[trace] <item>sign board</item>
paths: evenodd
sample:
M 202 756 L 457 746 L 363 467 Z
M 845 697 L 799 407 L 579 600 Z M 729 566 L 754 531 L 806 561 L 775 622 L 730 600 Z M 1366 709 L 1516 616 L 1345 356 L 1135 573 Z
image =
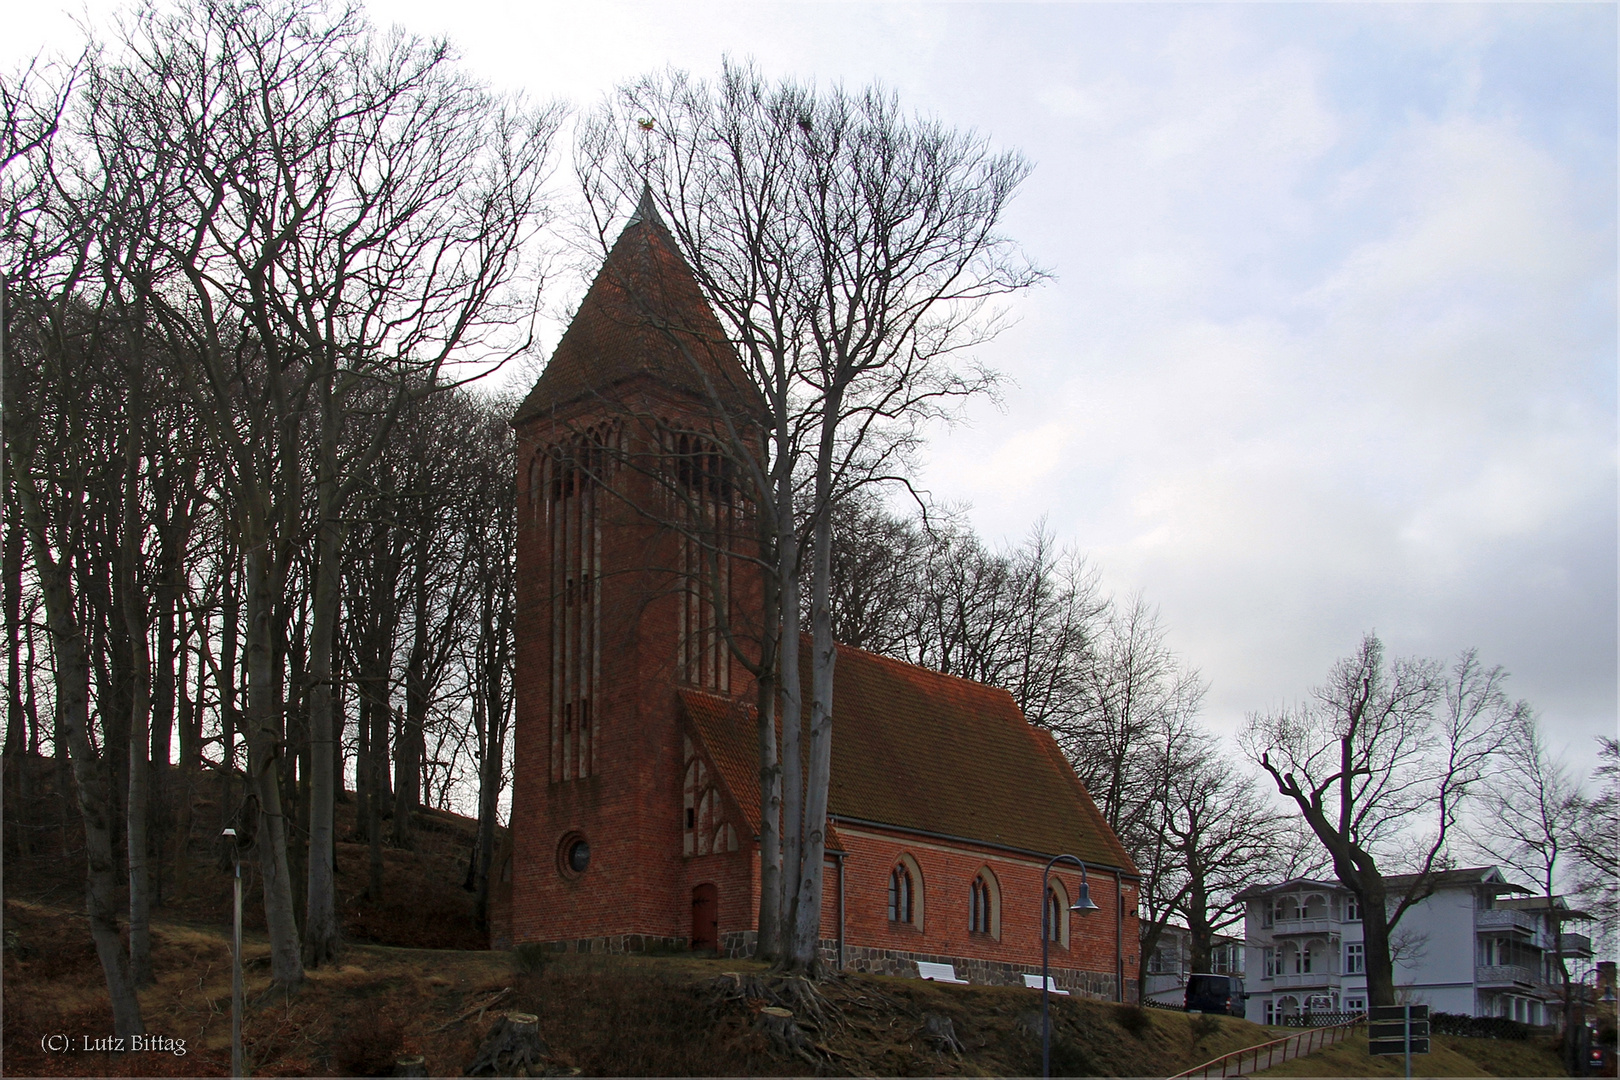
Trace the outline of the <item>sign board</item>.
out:
M 1429 1006 L 1425 1005 L 1372 1007 L 1369 1011 L 1368 1037 L 1370 1056 L 1399 1056 L 1409 1054 L 1425 1054 L 1430 1052 Z
M 1369 1039 L 1368 1050 L 1369 1056 L 1403 1056 L 1408 1052 L 1406 1043 L 1402 1038 L 1385 1040 Z M 1411 1041 L 1410 1054 L 1428 1054 L 1430 1050 L 1430 1040 L 1426 1037 L 1421 1038 L 1414 1036 Z
M 1406 1006 L 1402 1005 L 1388 1006 L 1376 1006 L 1369 1009 L 1368 1016 L 1369 1021 L 1393 1021 L 1400 1022 L 1405 1020 L 1408 1010 L 1413 1021 L 1422 1020 L 1426 1022 L 1429 1018 L 1429 1005 L 1424 1004 Z

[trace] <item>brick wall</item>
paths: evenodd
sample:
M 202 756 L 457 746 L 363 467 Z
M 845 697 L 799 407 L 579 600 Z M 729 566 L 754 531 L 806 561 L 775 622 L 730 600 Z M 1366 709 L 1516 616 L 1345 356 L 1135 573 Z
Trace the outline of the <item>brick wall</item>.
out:
M 987 847 L 947 842 L 840 822 L 837 828 L 847 850 L 843 881 L 846 965 L 897 974 L 915 974 L 914 965 L 907 971 L 889 970 L 921 959 L 974 965 L 975 982 L 1017 982 L 1020 974 L 1041 969 L 1041 880 L 1044 861 Z M 1129 877 L 1123 880 L 1123 909 L 1116 908 L 1121 895 L 1112 871 L 1088 867 L 1089 894 L 1100 910 L 1088 915 L 1070 914 L 1067 947 L 1055 941 L 1049 947 L 1051 970 L 1068 972 L 1075 988 L 1111 996 L 1116 982 L 1116 960 L 1121 960 L 1127 993 L 1132 995 L 1139 976 L 1139 940 L 1136 885 Z M 920 926 L 891 922 L 888 917 L 889 874 L 902 855 L 908 855 L 919 871 Z M 970 885 L 981 869 L 990 871 L 1000 892 L 1000 935 L 970 932 Z M 829 867 L 823 905 L 823 934 L 837 941 L 839 885 L 836 872 Z M 1071 902 L 1077 897 L 1082 874 L 1071 865 L 1060 864 L 1051 875 L 1062 882 Z
M 675 683 L 678 536 L 645 512 L 663 499 L 648 475 L 650 455 L 618 469 L 618 495 L 598 500 L 601 540 L 601 676 L 593 703 L 598 726 L 594 770 L 582 779 L 552 780 L 550 536 L 543 493 L 530 491 L 532 455 L 595 423 L 614 420 L 626 432 L 632 453 L 650 454 L 654 444 L 642 418 L 679 415 L 680 404 L 643 386 L 623 390 L 625 406 L 608 412 L 600 403 L 526 423 L 518 432 L 518 582 L 516 703 L 510 879 L 496 882 L 491 899 L 492 943 L 547 942 L 570 951 L 636 951 L 691 939 L 691 897 L 698 884 L 713 884 L 718 892 L 721 950 L 730 956 L 751 945 L 758 905 L 758 858 L 739 808 L 728 799 L 728 815 L 739 836 L 738 851 L 696 856 L 683 855 L 683 727 Z M 1023 973 L 1040 970 L 1041 860 L 984 847 L 838 823 L 847 851 L 842 874 L 830 863 L 823 893 L 822 934 L 835 950 L 841 927 L 847 967 L 914 975 L 916 959 L 951 963 L 972 982 L 1018 982 Z M 1100 869 L 1090 874 L 1091 897 L 1100 910 L 1089 916 L 1071 915 L 1067 943 L 1051 946 L 1051 967 L 1064 987 L 1111 998 L 1122 974 L 1129 995 L 1139 978 L 1135 884 Z M 920 906 L 918 925 L 895 924 L 887 918 L 889 872 L 903 854 L 915 861 Z M 999 934 L 969 931 L 969 884 L 982 869 L 992 874 L 1000 895 Z M 575 834 L 591 844 L 590 866 L 580 875 L 562 868 L 560 846 Z M 758 578 L 744 573 L 733 590 L 739 614 L 758 605 Z M 1079 871 L 1063 865 L 1053 872 L 1072 900 L 1078 895 Z M 733 661 L 732 693 L 747 694 L 748 673 Z
M 625 389 L 622 408 L 592 404 L 564 416 L 533 419 L 518 431 L 518 561 L 511 881 L 492 898 L 492 940 L 514 943 L 627 939 L 687 940 L 692 932 L 690 900 L 694 886 L 709 881 L 719 890 L 721 932 L 752 924 L 751 869 L 746 851 L 690 858 L 682 854 L 682 785 L 684 766 L 675 673 L 678 607 L 676 567 L 680 537 L 651 514 L 666 498 L 648 474 L 655 462 L 650 419 L 680 416 L 681 404 L 647 386 Z M 552 780 L 552 604 L 545 492 L 530 491 L 532 456 L 599 422 L 618 423 L 632 459 L 618 467 L 614 494 L 597 498 L 601 552 L 600 679 L 592 705 L 598 725 L 593 773 L 580 779 Z M 583 874 L 571 874 L 561 866 L 561 845 L 576 834 L 591 845 L 590 865 Z M 742 603 L 758 593 L 744 575 L 734 591 Z M 732 686 L 746 686 L 747 671 L 732 661 Z

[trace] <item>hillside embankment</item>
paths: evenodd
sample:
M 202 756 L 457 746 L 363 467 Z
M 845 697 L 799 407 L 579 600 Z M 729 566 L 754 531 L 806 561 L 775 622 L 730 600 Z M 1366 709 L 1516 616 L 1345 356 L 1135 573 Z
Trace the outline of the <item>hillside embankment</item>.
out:
M 267 942 L 254 932 L 245 943 L 247 1010 L 243 1045 L 255 1076 L 387 1075 L 398 1056 L 423 1054 L 430 1075 L 459 1075 L 474 1058 L 487 1030 L 508 1010 L 536 1014 L 554 1072 L 593 1075 L 1027 1075 L 1040 1072 L 1039 994 L 1022 988 L 944 986 L 912 980 L 855 975 L 821 985 L 822 1024 L 805 1017 L 803 1046 L 795 1050 L 769 1035 L 758 1021 L 771 998 L 749 994 L 770 984 L 762 965 L 692 956 L 586 956 L 348 945 L 337 964 L 310 971 L 304 987 L 291 996 L 269 991 Z M 140 994 L 150 1034 L 186 1043 L 184 1054 L 161 1050 L 118 1055 L 83 1049 L 78 1040 L 109 1034 L 106 995 L 84 916 L 56 906 L 9 899 L 5 907 L 5 1075 L 222 1075 L 229 1071 L 230 955 L 226 928 L 157 919 L 152 933 L 157 984 Z M 1054 1074 L 1163 1076 L 1267 1037 L 1267 1030 L 1236 1019 L 1207 1018 L 1055 997 L 1052 1016 Z M 69 1052 L 50 1052 L 40 1042 L 53 1033 L 75 1040 Z M 944 1021 L 960 1045 L 954 1049 L 928 1033 Z
M 501 1016 L 514 1011 L 536 1015 L 548 1072 L 561 1075 L 1039 1075 L 1039 993 L 1022 988 L 943 986 L 918 980 L 852 975 L 826 980 L 809 1000 L 756 964 L 684 954 L 657 956 L 556 955 L 529 948 L 510 953 L 484 950 L 466 880 L 474 826 L 470 820 L 434 811 L 417 815 L 414 850 L 383 849 L 383 895 L 367 898 L 369 848 L 355 840 L 352 801 L 339 804 L 338 887 L 346 944 L 337 962 L 309 972 L 305 984 L 291 996 L 271 990 L 257 879 L 247 863 L 244 1049 L 249 1070 L 256 1076 L 388 1076 L 401 1056 L 422 1055 L 429 1075 L 460 1076 Z M 30 806 L 8 806 L 4 920 L 4 1028 L 0 1072 L 7 1076 L 222 1076 L 230 1070 L 230 874 L 214 843 L 221 814 L 207 777 L 195 790 L 186 864 L 168 863 L 152 932 L 155 985 L 140 992 L 151 1048 L 119 1054 L 97 1048 L 111 1032 L 105 985 L 83 912 L 84 864 L 75 811 L 35 786 Z M 1193 1016 L 1071 998 L 1052 999 L 1053 1075 L 1167 1076 L 1284 1033 L 1233 1018 Z M 1458 1057 L 1435 1055 L 1416 1070 L 1422 1075 L 1558 1075 L 1556 1058 L 1519 1043 L 1470 1048 L 1493 1040 L 1442 1040 Z M 1392 1058 L 1368 1064 L 1363 1056 L 1304 1059 L 1274 1072 L 1279 1075 L 1388 1075 Z M 790 1040 L 771 1033 L 766 1009 L 791 1006 L 797 1020 Z

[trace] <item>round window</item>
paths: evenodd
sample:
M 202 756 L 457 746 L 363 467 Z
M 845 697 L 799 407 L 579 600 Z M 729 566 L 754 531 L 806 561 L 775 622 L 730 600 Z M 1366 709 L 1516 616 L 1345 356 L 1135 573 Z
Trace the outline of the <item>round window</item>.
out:
M 590 855 L 590 848 L 588 842 L 583 839 L 576 839 L 567 847 L 566 862 L 569 869 L 576 873 L 583 873 L 589 865 Z

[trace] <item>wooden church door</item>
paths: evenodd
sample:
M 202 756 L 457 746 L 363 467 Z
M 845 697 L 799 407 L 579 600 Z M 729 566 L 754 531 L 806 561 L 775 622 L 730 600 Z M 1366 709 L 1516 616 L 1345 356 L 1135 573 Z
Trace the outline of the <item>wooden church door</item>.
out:
M 697 951 L 718 951 L 718 897 L 716 885 L 709 883 L 697 885 L 693 890 L 692 909 L 693 924 L 692 933 L 692 948 Z

